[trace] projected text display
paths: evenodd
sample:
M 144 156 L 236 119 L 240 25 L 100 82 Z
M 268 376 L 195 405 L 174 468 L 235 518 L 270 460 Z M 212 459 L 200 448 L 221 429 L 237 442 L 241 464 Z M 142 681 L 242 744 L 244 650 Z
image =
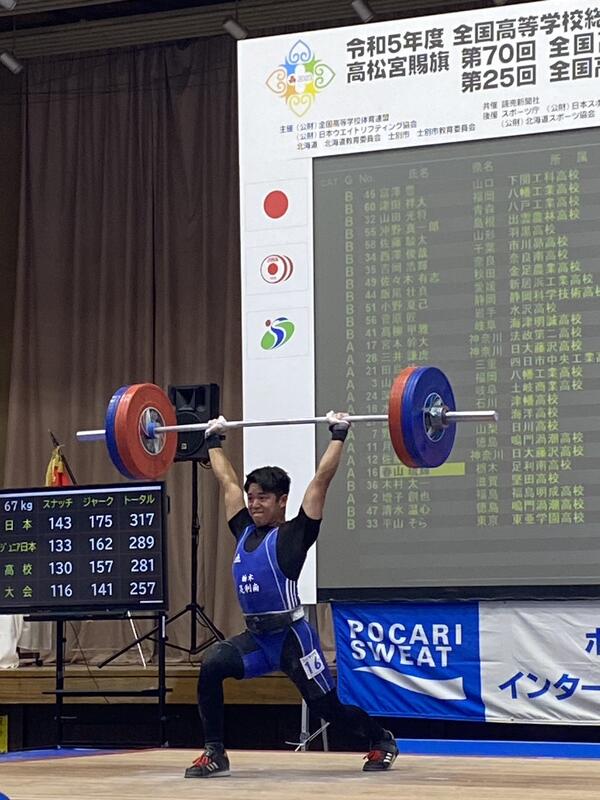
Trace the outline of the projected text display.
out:
M 335 407 L 357 413 L 385 413 L 393 377 L 407 365 L 438 365 L 452 381 L 458 409 L 499 409 L 498 426 L 460 425 L 450 460 L 434 472 L 408 470 L 396 459 L 385 424 L 355 425 L 340 473 L 330 490 L 323 533 L 318 544 L 318 586 L 321 599 L 366 591 L 438 587 L 503 587 L 545 587 L 560 595 L 568 585 L 600 587 L 600 540 L 598 536 L 600 457 L 600 136 L 591 130 L 314 159 L 316 409 Z

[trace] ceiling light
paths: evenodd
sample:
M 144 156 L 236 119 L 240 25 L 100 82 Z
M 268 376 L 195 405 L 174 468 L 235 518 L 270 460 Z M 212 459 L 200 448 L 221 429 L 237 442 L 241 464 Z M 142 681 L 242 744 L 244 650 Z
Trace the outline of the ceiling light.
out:
M 23 65 L 12 55 L 8 51 L 0 52 L 0 63 L 4 65 L 10 72 L 16 75 L 20 73 L 23 69 Z
M 352 0 L 351 4 L 355 12 L 363 22 L 370 22 L 375 18 L 375 14 L 371 8 L 366 0 Z
M 223 27 L 234 39 L 239 40 L 246 39 L 249 35 L 249 31 L 233 17 L 228 17 L 223 23 Z
M 9 10 L 13 10 L 16 6 L 17 2 L 17 0 L 0 0 L 0 6 L 5 9 Z

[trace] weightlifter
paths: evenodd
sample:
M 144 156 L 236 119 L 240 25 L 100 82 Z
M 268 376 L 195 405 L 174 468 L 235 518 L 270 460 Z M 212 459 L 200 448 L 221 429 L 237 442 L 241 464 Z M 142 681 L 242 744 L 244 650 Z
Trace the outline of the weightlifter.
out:
M 363 771 L 389 770 L 399 753 L 394 737 L 363 710 L 340 702 L 316 632 L 306 619 L 298 593 L 297 581 L 309 549 L 317 539 L 328 488 L 338 468 L 350 424 L 346 414 L 330 411 L 327 416 L 331 440 L 304 495 L 299 513 L 287 522 L 285 517 L 290 481 L 288 474 L 279 467 L 261 467 L 249 473 L 242 489 L 232 465 L 220 447 L 226 422 L 223 416 L 211 421 L 205 432 L 211 466 L 223 492 L 227 520 L 237 543 L 232 568 L 238 598 L 247 628 L 240 634 L 212 645 L 204 652 L 198 684 L 198 707 L 204 730 L 205 750 L 185 772 L 185 778 L 205 778 L 230 775 L 230 763 L 224 747 L 224 710 L 223 683 L 225 678 L 241 679 L 255 677 L 279 670 L 284 672 L 294 683 L 310 709 L 317 717 L 340 725 L 371 742 Z M 247 508 L 244 500 L 244 490 L 247 495 Z

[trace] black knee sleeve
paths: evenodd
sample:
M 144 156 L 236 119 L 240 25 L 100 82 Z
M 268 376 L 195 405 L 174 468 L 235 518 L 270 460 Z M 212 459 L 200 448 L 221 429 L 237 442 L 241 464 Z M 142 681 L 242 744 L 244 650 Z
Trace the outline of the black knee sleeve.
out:
M 200 668 L 199 681 L 199 687 L 203 684 L 213 684 L 216 682 L 222 682 L 225 678 L 230 677 L 242 679 L 244 670 L 242 657 L 236 648 L 228 642 L 224 641 L 219 641 L 208 648 L 203 655 Z

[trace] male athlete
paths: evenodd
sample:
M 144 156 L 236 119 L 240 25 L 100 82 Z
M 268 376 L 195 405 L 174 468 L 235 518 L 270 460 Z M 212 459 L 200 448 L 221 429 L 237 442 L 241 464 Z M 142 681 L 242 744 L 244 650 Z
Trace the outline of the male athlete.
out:
M 305 493 L 297 516 L 288 522 L 284 519 L 291 478 L 281 468 L 266 466 L 249 473 L 244 484 L 248 506 L 233 466 L 220 448 L 225 418 L 211 420 L 205 432 L 211 466 L 224 494 L 225 509 L 230 528 L 237 542 L 232 568 L 237 595 L 246 623 L 245 632 L 209 646 L 203 658 L 198 684 L 198 706 L 204 729 L 205 750 L 185 772 L 185 778 L 204 778 L 230 775 L 230 763 L 223 744 L 224 711 L 223 680 L 230 677 L 241 679 L 255 677 L 279 670 L 289 676 L 316 717 L 339 724 L 371 742 L 363 771 L 389 770 L 399 753 L 394 736 L 358 707 L 341 704 L 322 652 L 317 633 L 305 618 L 298 594 L 297 581 L 309 549 L 317 539 L 327 490 L 338 468 L 350 423 L 345 414 L 331 412 L 327 415 L 331 440 Z

